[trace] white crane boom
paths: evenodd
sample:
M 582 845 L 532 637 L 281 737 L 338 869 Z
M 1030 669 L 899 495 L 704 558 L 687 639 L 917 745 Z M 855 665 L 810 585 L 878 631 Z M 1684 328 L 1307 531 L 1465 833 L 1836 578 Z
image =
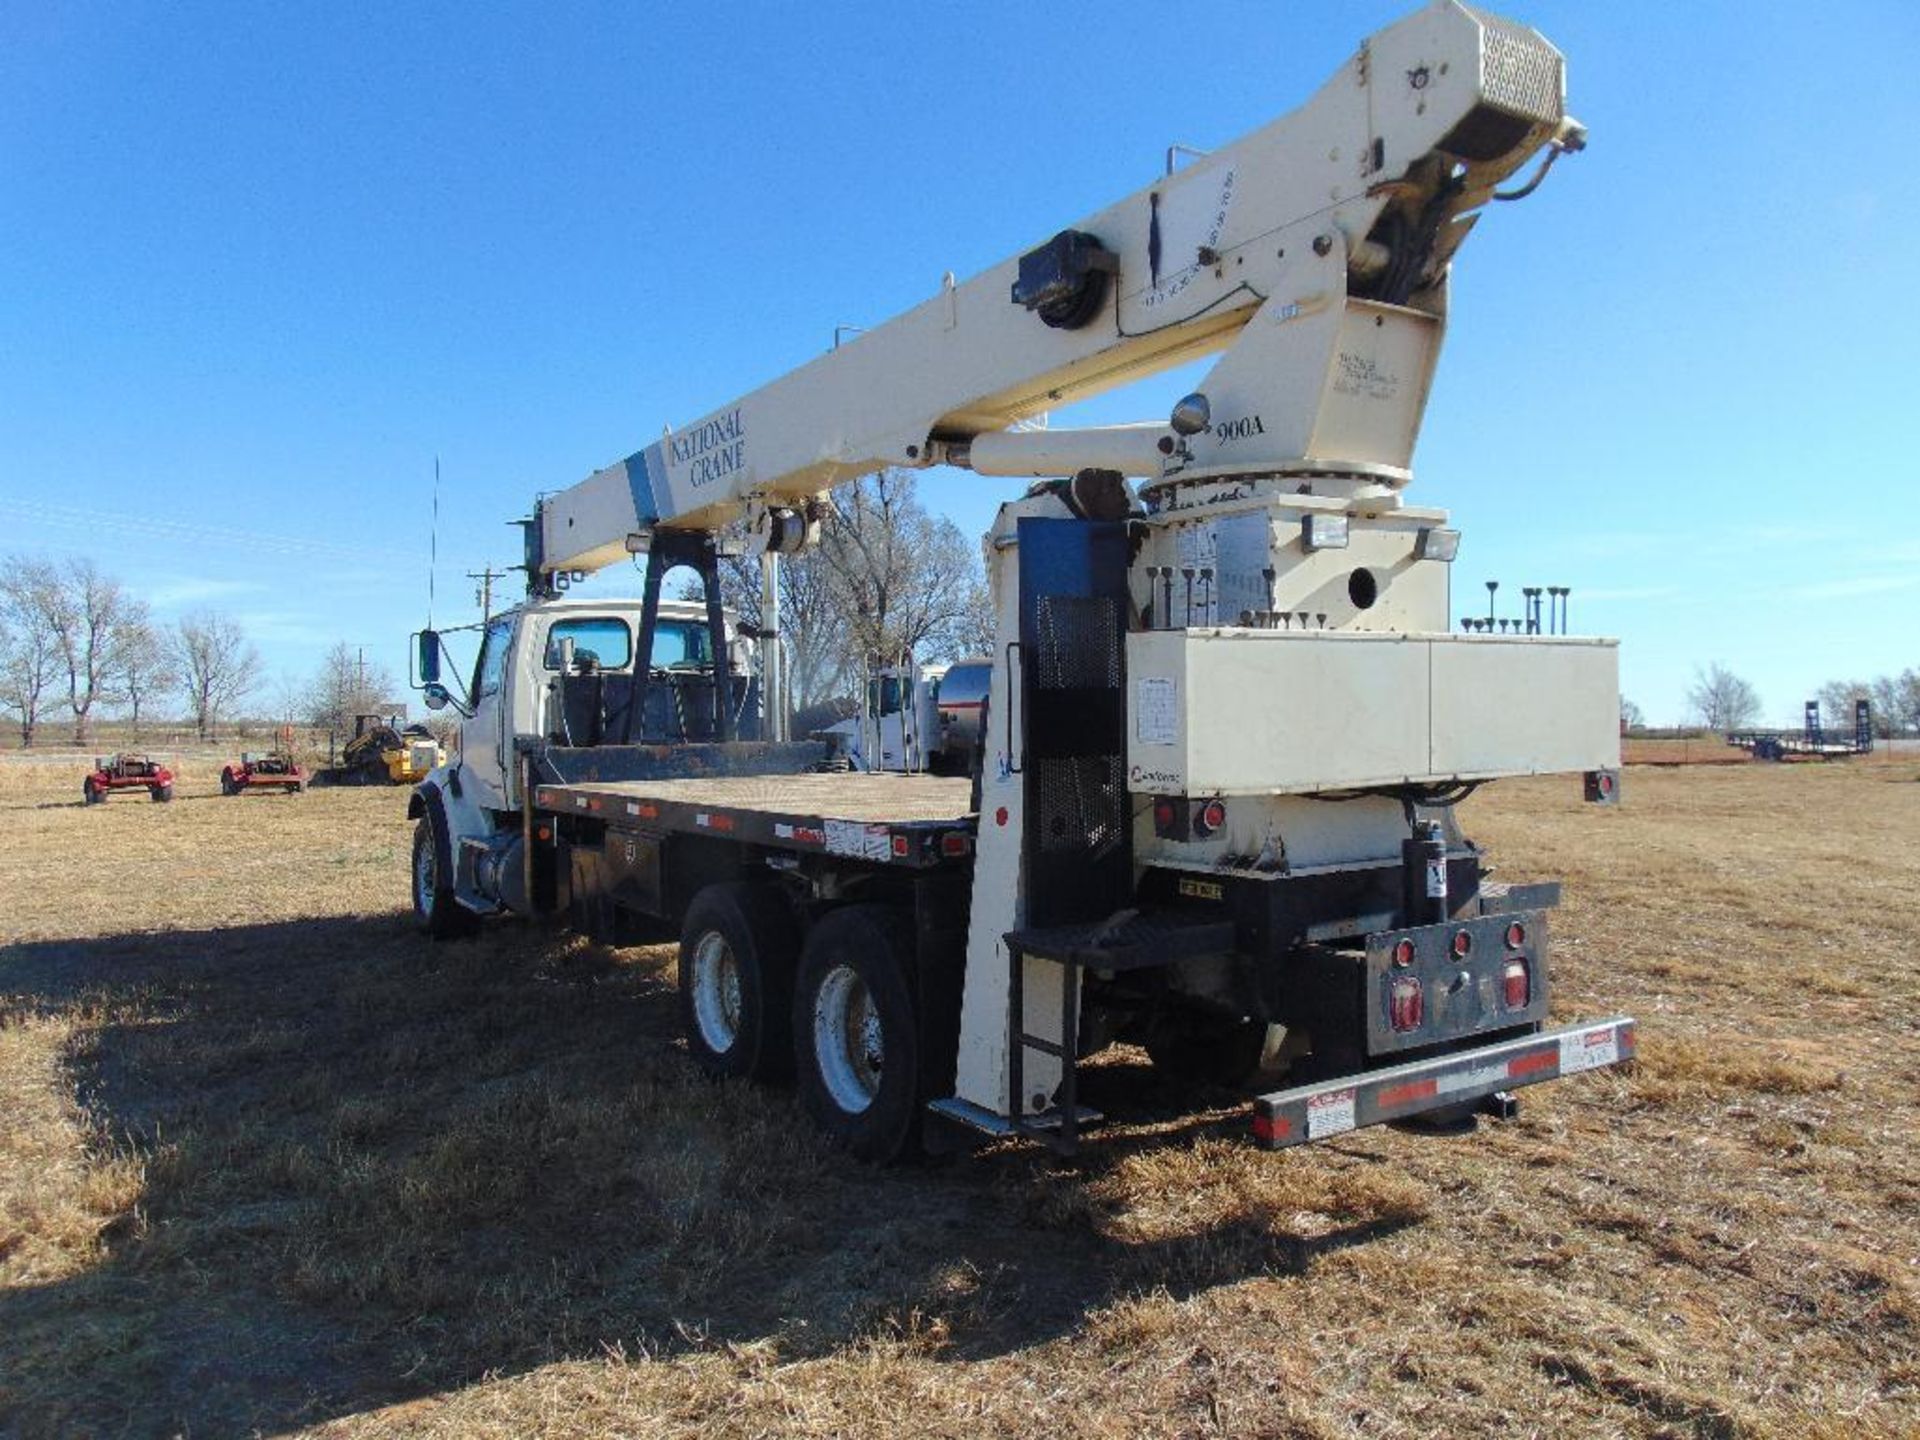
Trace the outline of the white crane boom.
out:
M 599 568 L 647 547 L 654 530 L 710 531 L 746 519 L 765 550 L 798 548 L 811 502 L 827 490 L 884 467 L 955 463 L 998 474 L 1068 474 L 1087 467 L 1153 477 L 1310 470 L 1395 488 L 1405 483 L 1443 323 L 1447 262 L 1498 185 L 1543 149 L 1579 148 L 1581 130 L 1564 115 L 1561 55 L 1534 31 L 1445 0 L 1374 35 L 1304 106 L 961 284 L 949 277 L 934 297 L 542 501 L 529 534 L 529 579 Z M 1182 423 L 1076 432 L 1006 432 L 1030 417 L 1198 357 L 1225 351 Z

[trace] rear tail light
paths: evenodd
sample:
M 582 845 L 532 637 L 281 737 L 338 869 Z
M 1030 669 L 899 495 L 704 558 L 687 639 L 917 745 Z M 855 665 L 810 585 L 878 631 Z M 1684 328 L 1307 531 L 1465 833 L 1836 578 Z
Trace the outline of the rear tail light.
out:
M 1506 961 L 1503 972 L 1503 992 L 1505 1006 L 1509 1009 L 1524 1009 L 1530 1001 L 1530 972 L 1527 960 L 1523 958 L 1513 958 Z
M 1420 1028 L 1424 1019 L 1424 996 L 1420 981 L 1411 975 L 1395 978 L 1391 985 L 1389 1018 L 1391 1026 L 1396 1032 L 1410 1032 Z
M 1472 950 L 1472 936 L 1467 930 L 1460 930 L 1454 936 L 1451 943 L 1452 952 L 1455 956 L 1465 958 Z
M 1217 832 L 1225 826 L 1226 810 L 1223 801 L 1215 799 L 1206 802 L 1195 812 L 1193 828 L 1196 834 L 1204 838 Z
M 1506 943 L 1509 948 L 1517 949 L 1523 946 L 1526 938 L 1525 926 L 1516 920 L 1508 926 L 1506 932 Z
M 1185 828 L 1182 823 L 1181 803 L 1169 797 L 1162 797 L 1154 801 L 1153 810 L 1155 833 L 1158 838 L 1184 841 L 1187 837 Z
M 1397 967 L 1404 968 L 1412 965 L 1417 950 L 1412 939 L 1403 938 L 1397 942 L 1392 953 L 1393 964 Z

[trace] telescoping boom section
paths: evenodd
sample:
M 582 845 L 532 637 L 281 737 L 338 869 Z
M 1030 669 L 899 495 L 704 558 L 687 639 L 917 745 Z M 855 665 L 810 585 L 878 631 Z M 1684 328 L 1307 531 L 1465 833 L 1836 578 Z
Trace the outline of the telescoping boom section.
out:
M 1597 802 L 1619 799 L 1617 646 L 1602 638 L 1453 623 L 1450 572 L 1463 539 L 1443 510 L 1410 502 L 1413 453 L 1447 314 L 1449 267 L 1490 201 L 1523 198 L 1584 134 L 1564 112 L 1562 57 L 1534 31 L 1444 0 L 1373 36 L 1298 110 L 1153 182 L 767 385 L 730 401 L 541 503 L 528 528 L 531 599 L 488 623 L 467 700 L 438 684 L 438 636 L 420 637 L 429 701 L 463 708 L 462 747 L 415 792 L 414 909 L 431 935 L 457 935 L 497 912 L 556 917 L 611 941 L 676 929 L 683 1028 L 691 1058 L 713 1073 L 795 1086 L 820 1127 L 858 1156 L 889 1160 L 923 1144 L 1015 1135 L 1070 1149 L 1106 1103 L 1079 1061 L 1116 1042 L 1136 1045 L 1172 1080 L 1244 1094 L 1257 1141 L 1278 1148 L 1380 1122 L 1512 1113 L 1518 1088 L 1629 1059 L 1634 1022 L 1613 1016 L 1548 1029 L 1555 883 L 1505 885 L 1463 828 L 1460 802 L 1504 776 L 1576 773 Z M 930 687 L 916 749 L 942 756 L 941 774 L 835 773 L 826 745 L 793 729 L 779 676 L 777 559 L 817 540 L 833 487 L 883 467 L 926 464 L 1025 479 L 985 536 L 991 642 L 945 672 L 908 658 L 901 672 Z M 1217 357 L 1197 387 L 1136 424 L 1067 431 L 1022 424 L 1062 404 L 1205 355 Z M 764 560 L 761 627 L 729 614 L 718 588 L 723 529 Z M 645 554 L 638 600 L 560 598 L 570 575 Z M 683 564 L 704 581 L 705 605 L 661 598 L 667 570 Z
M 1563 114 L 1562 57 L 1534 32 L 1450 2 L 1425 9 L 1373 37 L 1300 109 L 1167 175 L 963 283 L 949 276 L 924 303 L 684 425 L 542 503 L 533 564 L 545 572 L 592 570 L 621 559 L 656 526 L 710 529 L 745 516 L 782 538 L 779 513 L 878 468 L 954 462 L 1001 475 L 1066 475 L 1091 466 L 1143 477 L 1280 464 L 1362 465 L 1391 483 L 1404 482 L 1444 320 L 1446 265 L 1500 185 L 1534 158 L 1583 144 L 1580 128 Z M 1180 434 L 1166 422 L 1089 433 L 1008 433 L 1011 427 L 1078 399 L 1226 350 L 1203 390 L 1211 405 L 1205 424 Z

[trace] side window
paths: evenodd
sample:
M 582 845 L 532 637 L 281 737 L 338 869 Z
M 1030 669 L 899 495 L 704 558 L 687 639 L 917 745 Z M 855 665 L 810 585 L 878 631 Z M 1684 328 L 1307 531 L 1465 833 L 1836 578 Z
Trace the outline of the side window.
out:
M 574 643 L 576 660 L 590 654 L 601 670 L 622 670 L 630 663 L 632 656 L 632 635 L 626 621 L 616 617 L 584 617 L 556 622 L 549 631 L 544 654 L 544 666 L 550 670 L 559 670 L 561 662 L 561 641 L 570 638 Z
M 507 657 L 510 648 L 513 626 L 512 618 L 508 617 L 492 622 L 487 628 L 477 664 L 474 697 L 476 703 L 498 692 L 502 686 Z

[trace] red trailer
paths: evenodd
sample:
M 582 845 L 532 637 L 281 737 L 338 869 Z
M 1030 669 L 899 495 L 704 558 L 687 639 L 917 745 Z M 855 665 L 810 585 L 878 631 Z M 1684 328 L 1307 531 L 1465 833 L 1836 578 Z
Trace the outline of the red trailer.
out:
M 221 774 L 221 792 L 229 796 L 241 794 L 251 789 L 281 789 L 288 793 L 298 793 L 305 789 L 307 774 L 291 755 L 283 751 L 274 751 L 264 755 L 244 753 L 238 763 L 226 765 Z
M 148 791 L 153 802 L 162 803 L 172 800 L 174 776 L 169 769 L 145 755 L 123 753 L 96 759 L 94 770 L 83 781 L 83 796 L 86 804 L 97 804 L 116 791 L 142 789 Z

